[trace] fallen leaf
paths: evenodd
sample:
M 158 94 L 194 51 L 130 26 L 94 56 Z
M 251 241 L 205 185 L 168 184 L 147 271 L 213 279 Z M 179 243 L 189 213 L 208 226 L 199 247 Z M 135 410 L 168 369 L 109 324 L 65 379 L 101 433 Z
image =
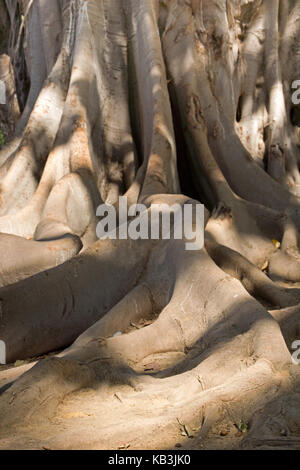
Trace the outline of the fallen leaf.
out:
M 193 428 L 192 430 L 193 432 L 197 432 L 201 431 L 202 427 L 201 426 L 197 428 Z
M 272 242 L 277 249 L 279 249 L 281 247 L 281 243 L 277 240 L 276 239 L 272 239 Z
M 242 420 L 240 420 L 237 426 L 238 430 L 242 433 L 246 433 L 248 429 L 248 427 L 247 423 L 246 423 Z
M 125 450 L 129 448 L 130 446 L 130 444 L 126 444 L 119 446 L 118 449 L 121 450 Z
M 183 423 L 180 422 L 178 418 L 177 419 L 177 420 L 180 426 L 181 435 L 185 437 L 192 438 L 194 438 L 194 436 L 190 430 L 188 426 Z

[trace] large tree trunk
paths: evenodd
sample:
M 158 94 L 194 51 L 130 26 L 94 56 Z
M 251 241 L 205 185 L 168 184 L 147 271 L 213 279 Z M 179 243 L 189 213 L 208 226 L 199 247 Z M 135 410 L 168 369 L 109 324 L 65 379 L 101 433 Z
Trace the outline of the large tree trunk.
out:
M 0 75 L 6 78 L 12 99 L 5 109 L 7 143 L 0 152 L 0 283 L 0 340 L 5 341 L 9 363 L 60 350 L 64 351 L 39 361 L 0 371 L 0 448 L 117 448 L 128 443 L 133 448 L 173 448 L 177 443 L 188 448 L 235 447 L 300 447 L 299 372 L 291 357 L 291 347 L 299 332 L 300 298 L 300 268 L 299 237 L 300 221 L 299 126 L 297 106 L 292 104 L 292 82 L 300 78 L 300 2 L 296 0 L 49 0 L 20 1 L 0 0 L 0 13 L 10 27 L 9 41 L 0 40 Z M 116 204 L 120 195 L 127 195 L 130 203 L 143 202 L 150 210 L 153 203 L 204 203 L 207 209 L 205 248 L 197 252 L 185 251 L 185 240 L 96 240 L 96 207 L 103 202 Z

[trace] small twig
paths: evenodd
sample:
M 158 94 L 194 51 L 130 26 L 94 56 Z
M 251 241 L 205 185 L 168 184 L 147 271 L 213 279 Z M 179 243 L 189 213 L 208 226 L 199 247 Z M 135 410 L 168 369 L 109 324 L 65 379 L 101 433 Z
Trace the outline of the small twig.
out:
M 120 397 L 116 392 L 114 395 L 114 397 L 115 397 L 122 403 L 123 403 L 122 399 Z

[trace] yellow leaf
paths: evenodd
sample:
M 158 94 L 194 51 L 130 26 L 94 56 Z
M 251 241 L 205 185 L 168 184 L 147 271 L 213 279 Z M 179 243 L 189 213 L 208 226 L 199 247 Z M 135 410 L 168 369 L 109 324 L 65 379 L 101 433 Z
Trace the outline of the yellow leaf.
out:
M 272 239 L 272 242 L 277 249 L 279 249 L 281 247 L 281 243 L 277 240 L 276 239 Z

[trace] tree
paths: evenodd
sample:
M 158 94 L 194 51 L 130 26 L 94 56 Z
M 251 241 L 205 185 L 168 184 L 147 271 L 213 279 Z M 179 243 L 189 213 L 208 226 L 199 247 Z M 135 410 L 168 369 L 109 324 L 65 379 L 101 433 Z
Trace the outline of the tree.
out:
M 1 151 L 0 248 L 1 252 L 0 339 L 6 342 L 8 362 L 35 357 L 53 351 L 64 350 L 53 356 L 0 373 L 0 427 L 3 447 L 55 447 L 116 448 L 128 443 L 133 447 L 173 447 L 177 442 L 188 447 L 212 446 L 281 447 L 287 442 L 296 448 L 299 429 L 299 372 L 291 357 L 292 343 L 297 340 L 300 294 L 299 229 L 300 225 L 299 106 L 292 101 L 293 83 L 300 78 L 299 43 L 300 2 L 293 0 L 39 0 L 30 1 L 2 0 L 0 6 L 2 25 L 0 73 L 11 99 L 5 107 L 7 143 Z M 104 201 L 114 205 L 124 193 L 131 203 L 142 202 L 151 210 L 152 203 L 206 204 L 205 249 L 195 252 L 185 251 L 185 240 L 98 240 L 96 209 Z

